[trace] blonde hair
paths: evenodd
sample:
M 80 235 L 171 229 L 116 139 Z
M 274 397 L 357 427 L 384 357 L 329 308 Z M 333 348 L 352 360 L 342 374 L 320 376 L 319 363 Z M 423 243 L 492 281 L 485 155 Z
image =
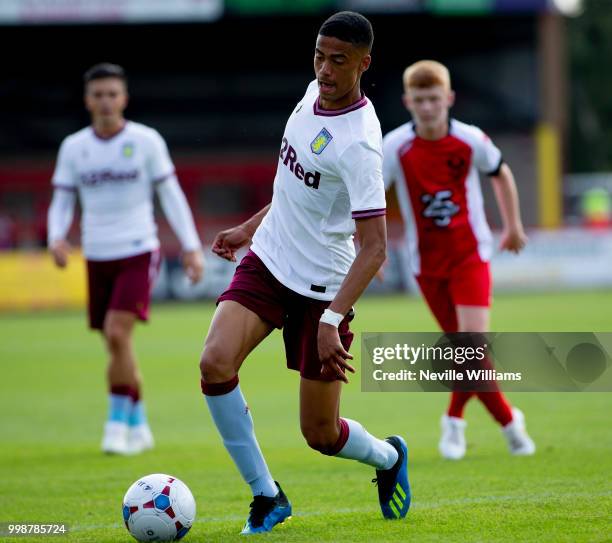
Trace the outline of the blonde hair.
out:
M 451 90 L 451 83 L 449 70 L 442 64 L 436 61 L 430 60 L 422 60 L 413 64 L 406 68 L 403 74 L 403 83 L 406 90 L 410 88 L 428 88 L 441 85 L 447 90 Z

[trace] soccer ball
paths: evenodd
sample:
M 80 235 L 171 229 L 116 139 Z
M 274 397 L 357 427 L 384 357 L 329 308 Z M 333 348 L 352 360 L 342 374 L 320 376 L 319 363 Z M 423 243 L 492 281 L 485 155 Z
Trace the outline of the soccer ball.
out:
M 128 530 L 135 539 L 142 542 L 155 541 L 174 541 L 183 538 L 191 527 L 195 519 L 196 507 L 194 498 L 190 490 L 180 479 L 164 474 L 151 474 L 138 479 L 127 491 L 123 499 L 123 519 Z

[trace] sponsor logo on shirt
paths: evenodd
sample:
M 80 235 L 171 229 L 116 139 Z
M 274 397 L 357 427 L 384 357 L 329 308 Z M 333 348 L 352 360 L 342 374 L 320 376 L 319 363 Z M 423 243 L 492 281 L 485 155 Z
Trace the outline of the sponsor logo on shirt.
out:
M 288 167 L 298 180 L 303 181 L 306 186 L 311 188 L 318 189 L 320 181 L 321 175 L 318 171 L 313 172 L 305 171 L 303 166 L 299 163 L 296 151 L 289 143 L 285 136 L 282 141 L 282 145 L 280 153 L 280 157 L 284 165 Z
M 426 206 L 422 213 L 425 218 L 433 218 L 434 224 L 440 227 L 447 227 L 450 223 L 452 218 L 461 208 L 451 200 L 452 190 L 442 190 L 433 194 L 423 194 L 420 199 Z
M 126 183 L 137 182 L 139 175 L 139 170 L 135 169 L 126 171 L 116 171 L 109 169 L 102 170 L 98 170 L 82 173 L 80 177 L 81 184 L 86 187 L 96 187 L 110 183 Z
M 322 128 L 321 130 L 310 144 L 311 151 L 315 154 L 320 155 L 324 150 L 333 138 L 331 134 L 326 128 Z

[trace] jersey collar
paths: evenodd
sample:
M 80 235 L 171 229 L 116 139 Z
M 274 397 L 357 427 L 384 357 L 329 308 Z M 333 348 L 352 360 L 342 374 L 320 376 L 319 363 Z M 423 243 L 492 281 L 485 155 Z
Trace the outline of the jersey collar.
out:
M 123 124 L 119 130 L 113 134 L 109 136 L 103 136 L 98 133 L 94 128 L 92 124 L 91 128 L 93 133 L 96 138 L 102 141 L 109 141 L 113 139 L 123 132 L 127 126 L 128 122 L 126 119 Z
M 363 92 L 361 94 L 361 98 L 357 101 L 344 108 L 336 110 L 330 110 L 322 108 L 320 104 L 320 98 L 318 95 L 313 105 L 314 114 L 316 115 L 329 117 L 342 115 L 356 110 L 366 105 L 368 101 Z

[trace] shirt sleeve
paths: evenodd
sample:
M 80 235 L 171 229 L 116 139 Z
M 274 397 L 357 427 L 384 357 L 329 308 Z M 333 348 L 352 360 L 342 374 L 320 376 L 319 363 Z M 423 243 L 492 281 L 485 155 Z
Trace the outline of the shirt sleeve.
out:
M 71 190 L 63 190 L 63 187 L 57 186 L 54 192 L 51 204 L 48 213 L 47 221 L 48 241 L 48 246 L 50 246 L 57 240 L 65 239 L 73 219 L 76 196 L 75 192 Z
M 342 154 L 339 161 L 340 175 L 346 185 L 349 195 L 351 205 L 352 219 L 359 219 L 385 215 L 386 211 L 385 191 L 382 170 L 382 152 L 365 141 L 357 141 L 349 146 Z
M 191 251 L 199 249 L 201 245 L 195 224 L 186 198 L 175 175 L 172 175 L 162 183 L 158 183 L 157 190 L 163 210 L 175 233 L 179 239 L 184 250 Z
M 503 161 L 501 152 L 499 149 L 486 134 L 477 128 L 474 146 L 474 162 L 479 171 L 487 175 L 492 176 L 498 175 Z
M 152 130 L 152 143 L 149 151 L 148 164 L 149 175 L 152 183 L 156 184 L 166 179 L 174 174 L 175 168 L 170 156 L 168 148 L 164 139 L 157 131 Z
M 72 161 L 70 157 L 70 152 L 67 140 L 64 140 L 61 145 L 59 150 L 54 172 L 52 176 L 52 185 L 56 188 L 70 190 L 76 190 L 77 182 Z

